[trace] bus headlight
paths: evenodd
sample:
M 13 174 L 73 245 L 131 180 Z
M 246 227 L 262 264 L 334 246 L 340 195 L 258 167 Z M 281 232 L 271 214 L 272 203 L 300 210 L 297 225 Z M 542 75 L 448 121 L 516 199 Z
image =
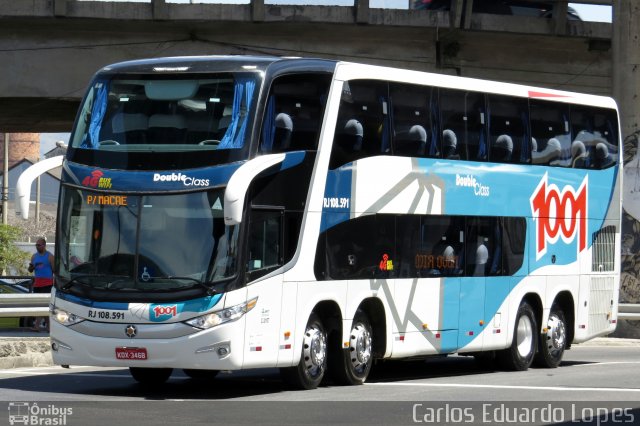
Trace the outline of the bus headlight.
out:
M 220 311 L 214 312 L 185 321 L 185 323 L 194 327 L 202 329 L 208 329 L 224 323 L 235 321 L 255 307 L 258 298 L 257 297 L 244 303 L 227 308 Z
M 84 318 L 83 318 L 59 308 L 54 307 L 51 311 L 52 318 L 59 323 L 65 326 L 70 326 L 80 322 L 84 321 Z

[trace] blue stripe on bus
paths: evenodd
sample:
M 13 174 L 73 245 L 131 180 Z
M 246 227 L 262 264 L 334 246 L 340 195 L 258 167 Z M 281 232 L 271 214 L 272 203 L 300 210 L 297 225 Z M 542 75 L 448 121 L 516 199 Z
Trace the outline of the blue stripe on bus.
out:
M 89 299 L 83 298 L 60 291 L 56 291 L 56 298 L 58 298 L 66 301 L 84 306 L 100 309 L 119 310 L 129 310 L 129 303 L 109 302 L 104 302 L 94 301 Z
M 340 206 L 332 205 L 332 200 L 346 199 L 351 200 L 353 168 L 351 163 L 334 170 L 328 171 L 324 197 L 320 233 L 338 224 L 350 219 L 350 206 Z
M 62 182 L 73 182 L 91 189 L 118 191 L 170 191 L 225 186 L 233 174 L 244 162 L 233 163 L 204 168 L 158 172 L 154 171 L 133 171 L 104 170 L 100 168 L 90 167 L 68 162 L 63 170 L 64 175 Z M 280 171 L 300 165 L 305 157 L 305 151 L 288 152 L 280 166 Z
M 217 295 L 203 297 L 182 302 L 169 302 L 149 304 L 149 309 L 150 313 L 156 307 L 177 306 L 177 313 L 186 312 L 206 312 L 215 306 L 222 299 L 222 294 L 215 294 Z M 58 291 L 55 297 L 69 302 L 97 309 L 118 310 L 129 310 L 130 303 L 93 301 L 92 300 L 65 293 Z M 155 319 L 150 317 L 151 321 L 162 321 L 165 319 Z M 134 302 L 133 304 L 138 304 Z

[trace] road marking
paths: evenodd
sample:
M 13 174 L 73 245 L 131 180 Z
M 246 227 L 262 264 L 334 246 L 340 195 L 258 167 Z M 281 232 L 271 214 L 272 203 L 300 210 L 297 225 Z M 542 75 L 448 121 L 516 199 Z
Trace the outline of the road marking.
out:
M 496 389 L 538 390 L 549 391 L 569 391 L 573 392 L 577 391 L 610 392 L 621 392 L 640 393 L 640 389 L 632 388 L 602 388 L 580 387 L 526 386 L 502 385 L 488 385 L 466 384 L 453 384 L 445 383 L 441 384 L 431 383 L 384 383 L 365 383 L 366 385 L 381 386 L 407 386 L 430 387 L 473 388 Z
M 590 363 L 588 362 L 584 364 L 576 364 L 568 366 L 561 366 L 562 368 L 569 367 L 581 367 L 598 366 L 607 365 L 628 364 L 640 364 L 640 361 L 619 361 L 615 362 L 611 361 L 613 362 L 602 362 Z

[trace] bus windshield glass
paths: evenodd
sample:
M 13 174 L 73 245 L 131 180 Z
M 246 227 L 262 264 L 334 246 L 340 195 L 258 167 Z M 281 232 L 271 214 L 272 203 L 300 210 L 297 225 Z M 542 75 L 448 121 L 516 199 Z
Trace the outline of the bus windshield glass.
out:
M 163 75 L 122 75 L 100 74 L 93 81 L 83 102 L 71 140 L 71 149 L 97 150 L 130 153 L 208 151 L 219 150 L 237 150 L 243 148 L 252 116 L 251 112 L 255 101 L 259 79 L 255 73 L 220 73 L 216 74 L 193 74 L 187 77 L 181 75 L 173 78 Z
M 64 285 L 72 286 L 78 284 L 104 290 L 134 290 L 147 292 L 176 290 L 213 285 L 233 276 L 236 272 L 237 227 L 225 226 L 223 216 L 223 189 L 170 195 L 140 195 L 99 193 L 64 186 L 61 195 L 61 216 L 59 234 L 60 266 L 59 277 Z

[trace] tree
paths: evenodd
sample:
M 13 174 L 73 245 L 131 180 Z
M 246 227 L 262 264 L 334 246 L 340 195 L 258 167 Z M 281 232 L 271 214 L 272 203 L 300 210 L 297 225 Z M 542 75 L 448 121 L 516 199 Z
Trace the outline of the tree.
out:
M 3 275 L 7 272 L 16 275 L 27 275 L 27 265 L 31 254 L 20 249 L 14 244 L 19 238 L 21 234 L 21 230 L 16 227 L 9 225 L 0 224 L 0 269 Z

